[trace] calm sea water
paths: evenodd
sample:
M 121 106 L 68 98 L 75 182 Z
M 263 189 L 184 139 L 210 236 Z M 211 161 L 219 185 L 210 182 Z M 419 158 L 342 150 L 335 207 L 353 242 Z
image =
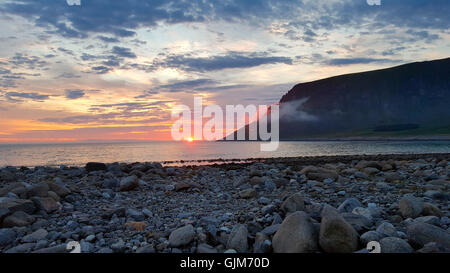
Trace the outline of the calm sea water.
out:
M 56 166 L 60 165 L 79 166 L 91 161 L 110 163 L 115 162 L 125 162 L 166 161 L 212 159 L 236 159 L 278 157 L 337 155 L 374 154 L 385 154 L 396 153 L 400 154 L 411 153 L 450 153 L 450 141 L 343 141 L 297 142 L 281 142 L 277 151 L 273 152 L 260 152 L 260 143 L 256 142 L 203 142 L 191 143 L 166 141 L 168 142 L 113 143 L 89 143 L 41 144 L 0 144 L 0 166 Z

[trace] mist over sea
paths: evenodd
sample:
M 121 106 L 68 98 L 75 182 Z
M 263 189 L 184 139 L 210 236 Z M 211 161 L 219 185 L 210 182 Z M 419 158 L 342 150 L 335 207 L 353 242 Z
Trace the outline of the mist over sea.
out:
M 81 166 L 91 161 L 108 163 L 117 162 L 124 162 L 129 163 L 133 162 L 166 161 L 180 161 L 226 159 L 236 159 L 282 157 L 311 156 L 337 155 L 384 154 L 450 153 L 450 141 L 309 141 L 281 142 L 277 151 L 271 152 L 260 152 L 260 142 L 196 142 L 192 143 L 167 141 L 152 141 L 147 142 L 97 143 L 69 143 L 47 144 L 0 144 L 0 166 L 24 166 L 28 167 L 39 166 L 57 166 L 61 165 L 74 166 Z

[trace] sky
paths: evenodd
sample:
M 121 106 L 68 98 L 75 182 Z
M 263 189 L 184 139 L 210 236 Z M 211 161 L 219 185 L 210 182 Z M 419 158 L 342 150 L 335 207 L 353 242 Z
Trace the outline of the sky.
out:
M 367 0 L 187 0 L 183 1 L 103 0 L 0 0 L 0 122 L 0 143 L 141 140 L 169 140 L 172 122 L 171 109 L 177 105 L 193 105 L 194 96 L 201 96 L 205 104 L 212 105 L 244 104 L 270 105 L 275 103 L 296 84 L 342 74 L 385 68 L 412 62 L 446 58 L 450 56 L 450 0 L 382 0 L 380 5 L 368 5 Z

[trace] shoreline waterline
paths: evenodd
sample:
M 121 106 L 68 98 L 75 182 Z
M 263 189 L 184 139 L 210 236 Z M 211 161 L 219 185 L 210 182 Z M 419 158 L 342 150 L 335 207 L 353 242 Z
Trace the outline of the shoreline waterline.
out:
M 366 154 L 370 155 L 385 154 L 413 154 L 436 153 L 450 153 L 450 141 L 313 141 L 284 141 L 279 144 L 278 150 L 271 152 L 264 152 L 260 150 L 260 142 L 130 142 L 118 143 L 40 144 L 0 145 L 0 167 L 9 166 L 23 166 L 27 167 L 40 166 L 82 166 L 88 162 L 101 162 L 106 163 L 121 162 L 125 163 L 140 162 L 159 162 L 169 164 L 182 165 L 187 163 L 195 165 L 234 161 L 241 162 L 250 159 L 284 158 L 314 156 L 337 156 Z

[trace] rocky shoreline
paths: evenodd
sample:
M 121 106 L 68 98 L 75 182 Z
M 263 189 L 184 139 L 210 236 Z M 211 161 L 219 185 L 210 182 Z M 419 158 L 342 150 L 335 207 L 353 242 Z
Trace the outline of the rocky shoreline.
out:
M 305 253 L 368 252 L 367 244 L 372 241 L 379 242 L 382 253 L 429 253 L 450 252 L 450 154 L 422 154 L 418 155 L 336 156 L 265 159 L 251 159 L 238 163 L 224 161 L 220 164 L 189 166 L 168 166 L 157 163 L 110 164 L 89 163 L 84 167 L 45 167 L 25 168 L 7 167 L 0 169 L 0 253 L 68 253 L 67 244 L 72 241 L 79 242 L 82 253 Z

